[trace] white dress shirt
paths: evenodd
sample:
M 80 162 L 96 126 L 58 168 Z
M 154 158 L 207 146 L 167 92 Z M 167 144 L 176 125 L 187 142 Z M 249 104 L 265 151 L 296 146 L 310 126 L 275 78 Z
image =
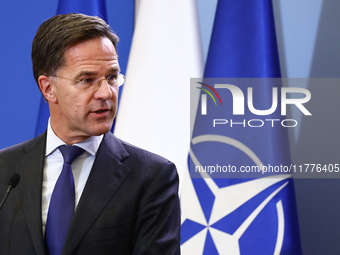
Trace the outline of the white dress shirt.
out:
M 48 124 L 45 156 L 43 173 L 42 194 L 42 219 L 43 233 L 45 233 L 45 229 L 49 205 L 53 190 L 57 180 L 61 172 L 64 161 L 61 153 L 58 148 L 60 145 L 66 145 L 66 143 L 56 136 L 51 126 L 49 120 Z M 72 169 L 75 185 L 75 208 L 76 208 L 84 188 L 94 162 L 96 153 L 104 136 L 93 136 L 75 145 L 85 150 L 85 152 L 72 162 Z

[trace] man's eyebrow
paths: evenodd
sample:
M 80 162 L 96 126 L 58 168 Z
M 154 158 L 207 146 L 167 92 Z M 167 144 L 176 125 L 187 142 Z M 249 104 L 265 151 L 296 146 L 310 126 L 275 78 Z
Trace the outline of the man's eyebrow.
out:
M 80 77 L 85 76 L 96 76 L 97 74 L 97 72 L 88 71 L 84 70 L 86 71 L 82 71 L 76 75 L 75 79 L 78 80 Z
M 110 69 L 109 68 L 108 73 L 110 73 L 119 72 L 119 74 L 121 70 L 120 67 L 114 67 Z
M 96 76 L 99 74 L 96 72 L 84 70 L 82 71 L 76 75 L 75 79 L 78 80 L 79 80 L 80 77 L 85 76 Z M 110 69 L 109 69 L 107 73 L 111 73 L 120 72 L 120 67 L 114 67 Z

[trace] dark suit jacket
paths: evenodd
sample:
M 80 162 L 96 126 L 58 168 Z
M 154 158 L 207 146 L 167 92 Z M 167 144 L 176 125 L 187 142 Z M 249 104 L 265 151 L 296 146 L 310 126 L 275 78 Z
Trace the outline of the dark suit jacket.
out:
M 179 254 L 180 229 L 180 215 L 178 197 L 178 177 L 174 164 L 158 156 L 123 142 L 109 132 L 104 137 L 99 149 L 91 172 L 76 210 L 67 236 L 62 254 L 77 254 L 86 255 L 115 254 L 119 255 L 130 254 Z M 21 179 L 17 187 L 13 189 L 0 212 L 0 255 L 13 254 L 17 255 L 26 254 L 46 254 L 42 231 L 41 203 L 42 181 L 46 134 L 45 133 L 29 141 L 0 151 L 0 200 L 5 195 L 8 180 L 13 173 L 20 173 Z

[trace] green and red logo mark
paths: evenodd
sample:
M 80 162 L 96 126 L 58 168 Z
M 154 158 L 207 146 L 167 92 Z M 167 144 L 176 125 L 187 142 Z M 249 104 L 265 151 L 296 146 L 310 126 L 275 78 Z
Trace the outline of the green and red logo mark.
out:
M 201 113 L 202 115 L 206 115 L 207 113 L 207 106 L 206 102 L 207 102 L 206 94 L 201 94 L 201 104 L 202 108 L 201 109 Z M 222 107 L 222 102 L 220 97 L 216 90 L 211 86 L 207 84 L 200 82 L 196 82 L 203 85 L 210 89 L 217 97 Z M 213 100 L 215 104 L 216 107 L 217 105 L 217 103 L 212 93 L 208 90 L 204 88 L 198 87 L 196 88 L 200 89 L 208 94 Z

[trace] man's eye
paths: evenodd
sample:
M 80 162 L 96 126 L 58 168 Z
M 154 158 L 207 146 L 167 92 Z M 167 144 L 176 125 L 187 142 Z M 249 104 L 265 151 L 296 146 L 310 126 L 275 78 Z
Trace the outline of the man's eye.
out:
M 107 80 L 108 84 L 112 86 L 116 86 L 117 84 L 118 75 L 111 75 L 107 77 Z
M 94 80 L 93 78 L 85 78 L 81 80 L 82 83 L 86 85 L 90 85 L 93 84 Z
M 117 80 L 118 75 L 111 75 L 107 77 L 107 80 L 108 82 Z

